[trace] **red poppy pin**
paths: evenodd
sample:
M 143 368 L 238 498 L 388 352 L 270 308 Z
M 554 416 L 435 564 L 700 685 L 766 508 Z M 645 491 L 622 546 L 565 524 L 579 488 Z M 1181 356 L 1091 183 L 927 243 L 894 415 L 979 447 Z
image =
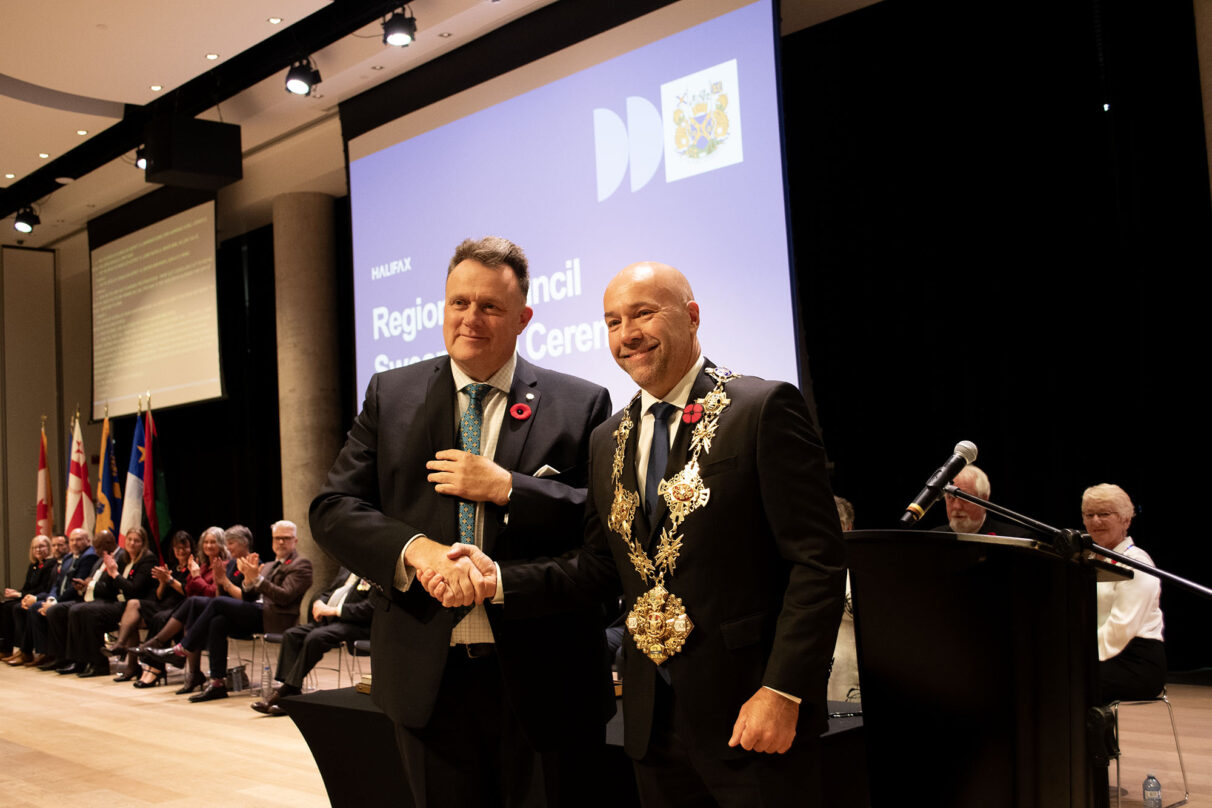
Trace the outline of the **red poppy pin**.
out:
M 529 418 L 532 414 L 532 410 L 530 406 L 520 402 L 513 405 L 509 411 L 510 415 L 515 419 L 523 421 Z
M 682 420 L 686 423 L 696 423 L 703 417 L 704 411 L 703 405 L 699 403 L 691 403 L 686 406 L 682 414 Z

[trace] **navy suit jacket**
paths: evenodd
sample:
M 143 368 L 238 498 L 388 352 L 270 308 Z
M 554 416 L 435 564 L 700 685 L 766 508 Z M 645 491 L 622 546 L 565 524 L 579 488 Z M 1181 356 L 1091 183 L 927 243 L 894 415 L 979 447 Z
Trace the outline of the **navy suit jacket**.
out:
M 365 402 L 319 496 L 311 503 L 310 522 L 316 541 L 348 568 L 376 584 L 372 642 L 373 699 L 396 722 L 413 729 L 426 726 L 432 714 L 449 651 L 453 616 L 415 583 L 403 593 L 392 586 L 398 558 L 409 539 L 418 533 L 443 543 L 458 542 L 457 498 L 435 492 L 425 465 L 439 450 L 456 448 L 456 394 L 449 356 L 445 356 L 374 375 L 368 387 Z M 581 544 L 590 432 L 610 414 L 607 390 L 575 377 L 538 368 L 518 357 L 507 405 L 527 404 L 531 414 L 522 419 L 505 412 L 493 461 L 513 473 L 513 489 L 508 507 L 485 504 L 484 551 L 498 561 L 561 554 Z M 569 730 L 601 733 L 604 720 L 613 710 L 600 612 L 594 605 L 527 621 L 502 621 L 500 607 L 487 607 L 504 679 L 504 689 L 534 746 L 539 749 L 555 747 Z M 533 477 L 545 464 L 559 471 L 555 476 Z

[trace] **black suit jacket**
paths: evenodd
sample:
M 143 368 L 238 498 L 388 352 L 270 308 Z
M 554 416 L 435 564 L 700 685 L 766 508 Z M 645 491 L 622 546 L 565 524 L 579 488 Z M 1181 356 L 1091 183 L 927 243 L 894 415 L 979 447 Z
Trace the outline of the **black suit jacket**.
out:
M 324 618 L 322 623 L 339 622 L 365 626 L 371 625 L 374 608 L 368 597 L 368 589 L 355 585 L 343 602 L 340 616 L 335 618 Z M 346 567 L 341 567 L 325 589 L 312 600 L 312 605 L 317 601 L 328 602 L 335 592 L 344 585 L 351 573 Z M 308 609 L 309 622 L 315 622 L 311 617 L 311 608 Z
M 394 721 L 411 728 L 424 727 L 430 719 L 446 663 L 453 624 L 452 610 L 444 609 L 416 583 L 403 593 L 392 586 L 397 562 L 405 543 L 417 533 L 446 544 L 457 542 L 457 498 L 436 494 L 425 465 L 437 451 L 456 447 L 456 395 L 449 356 L 374 375 L 365 400 L 325 486 L 310 508 L 311 527 L 316 540 L 345 566 L 374 582 L 376 611 L 372 625 L 374 700 Z M 560 554 L 581 544 L 589 434 L 610 412 L 608 391 L 578 378 L 538 368 L 518 357 L 507 405 L 528 404 L 532 414 L 522 420 L 505 413 L 494 461 L 512 472 L 513 488 L 509 506 L 485 505 L 484 550 L 497 561 Z M 501 621 L 500 607 L 488 607 L 506 692 L 536 749 L 553 747 L 571 727 L 602 733 L 602 722 L 612 711 L 600 614 L 593 606 L 525 621 Z M 533 477 L 545 464 L 560 472 L 554 476 Z
M 791 385 L 742 376 L 725 387 L 732 404 L 721 414 L 710 451 L 700 455 L 701 476 L 711 495 L 706 505 L 688 515 L 682 525 L 683 549 L 666 589 L 681 598 L 694 627 L 682 652 L 665 662 L 675 694 L 673 724 L 683 742 L 711 756 L 751 754 L 726 745 L 741 706 L 764 685 L 801 698 L 798 734 L 824 731 L 826 683 L 842 609 L 844 586 L 844 548 L 825 467 L 825 455 L 801 393 Z M 573 556 L 532 565 L 503 564 L 506 615 L 541 613 L 557 602 L 600 595 L 621 583 L 627 611 L 649 587 L 634 570 L 622 539 L 605 526 L 614 497 L 610 471 L 621 412 L 593 432 L 585 549 Z M 624 682 L 625 750 L 637 760 L 645 755 L 652 727 L 657 666 L 637 650 L 630 636 L 625 638 Z M 632 532 L 647 537 L 651 556 L 669 512 L 662 501 L 651 525 L 639 507 Z M 636 401 L 630 410 L 635 427 L 626 448 L 623 485 L 636 492 L 635 455 L 641 406 Z M 683 467 L 689 456 L 691 424 L 682 423 L 671 450 L 665 479 Z M 701 372 L 692 389 L 691 403 L 713 389 L 715 381 Z

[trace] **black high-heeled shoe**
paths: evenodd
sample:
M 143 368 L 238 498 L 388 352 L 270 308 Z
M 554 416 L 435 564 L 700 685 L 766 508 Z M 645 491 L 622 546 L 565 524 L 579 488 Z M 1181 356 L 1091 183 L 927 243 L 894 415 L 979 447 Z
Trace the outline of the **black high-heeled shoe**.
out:
M 191 672 L 187 673 L 185 681 L 182 687 L 176 691 L 177 696 L 191 693 L 203 687 L 207 681 L 206 677 L 199 672 Z
M 126 665 L 118 675 L 114 677 L 113 681 L 118 682 L 124 682 L 136 679 L 141 675 L 142 670 L 136 658 L 133 653 L 128 653 L 126 660 Z
M 155 678 L 150 682 L 145 681 L 141 678 L 133 682 L 133 687 L 141 689 L 153 687 L 166 684 L 167 680 L 167 673 L 163 670 L 155 671 Z

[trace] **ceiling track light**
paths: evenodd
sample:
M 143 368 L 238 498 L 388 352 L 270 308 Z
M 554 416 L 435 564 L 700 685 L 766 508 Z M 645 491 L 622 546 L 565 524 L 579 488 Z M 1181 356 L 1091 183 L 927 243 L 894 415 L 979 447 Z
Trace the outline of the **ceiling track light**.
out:
M 417 26 L 415 18 L 402 6 L 382 22 L 384 44 L 399 47 L 407 47 L 416 39 Z
M 148 162 L 145 146 L 139 146 L 135 152 L 135 166 L 141 170 L 146 170 Z
M 297 95 L 305 96 L 310 94 L 311 90 L 322 81 L 319 71 L 313 66 L 310 57 L 293 62 L 286 76 L 285 87 L 287 91 Z
M 19 211 L 16 216 L 14 222 L 14 229 L 21 233 L 28 234 L 32 232 L 35 227 L 41 224 L 40 218 L 34 211 L 32 207 L 28 206 Z

